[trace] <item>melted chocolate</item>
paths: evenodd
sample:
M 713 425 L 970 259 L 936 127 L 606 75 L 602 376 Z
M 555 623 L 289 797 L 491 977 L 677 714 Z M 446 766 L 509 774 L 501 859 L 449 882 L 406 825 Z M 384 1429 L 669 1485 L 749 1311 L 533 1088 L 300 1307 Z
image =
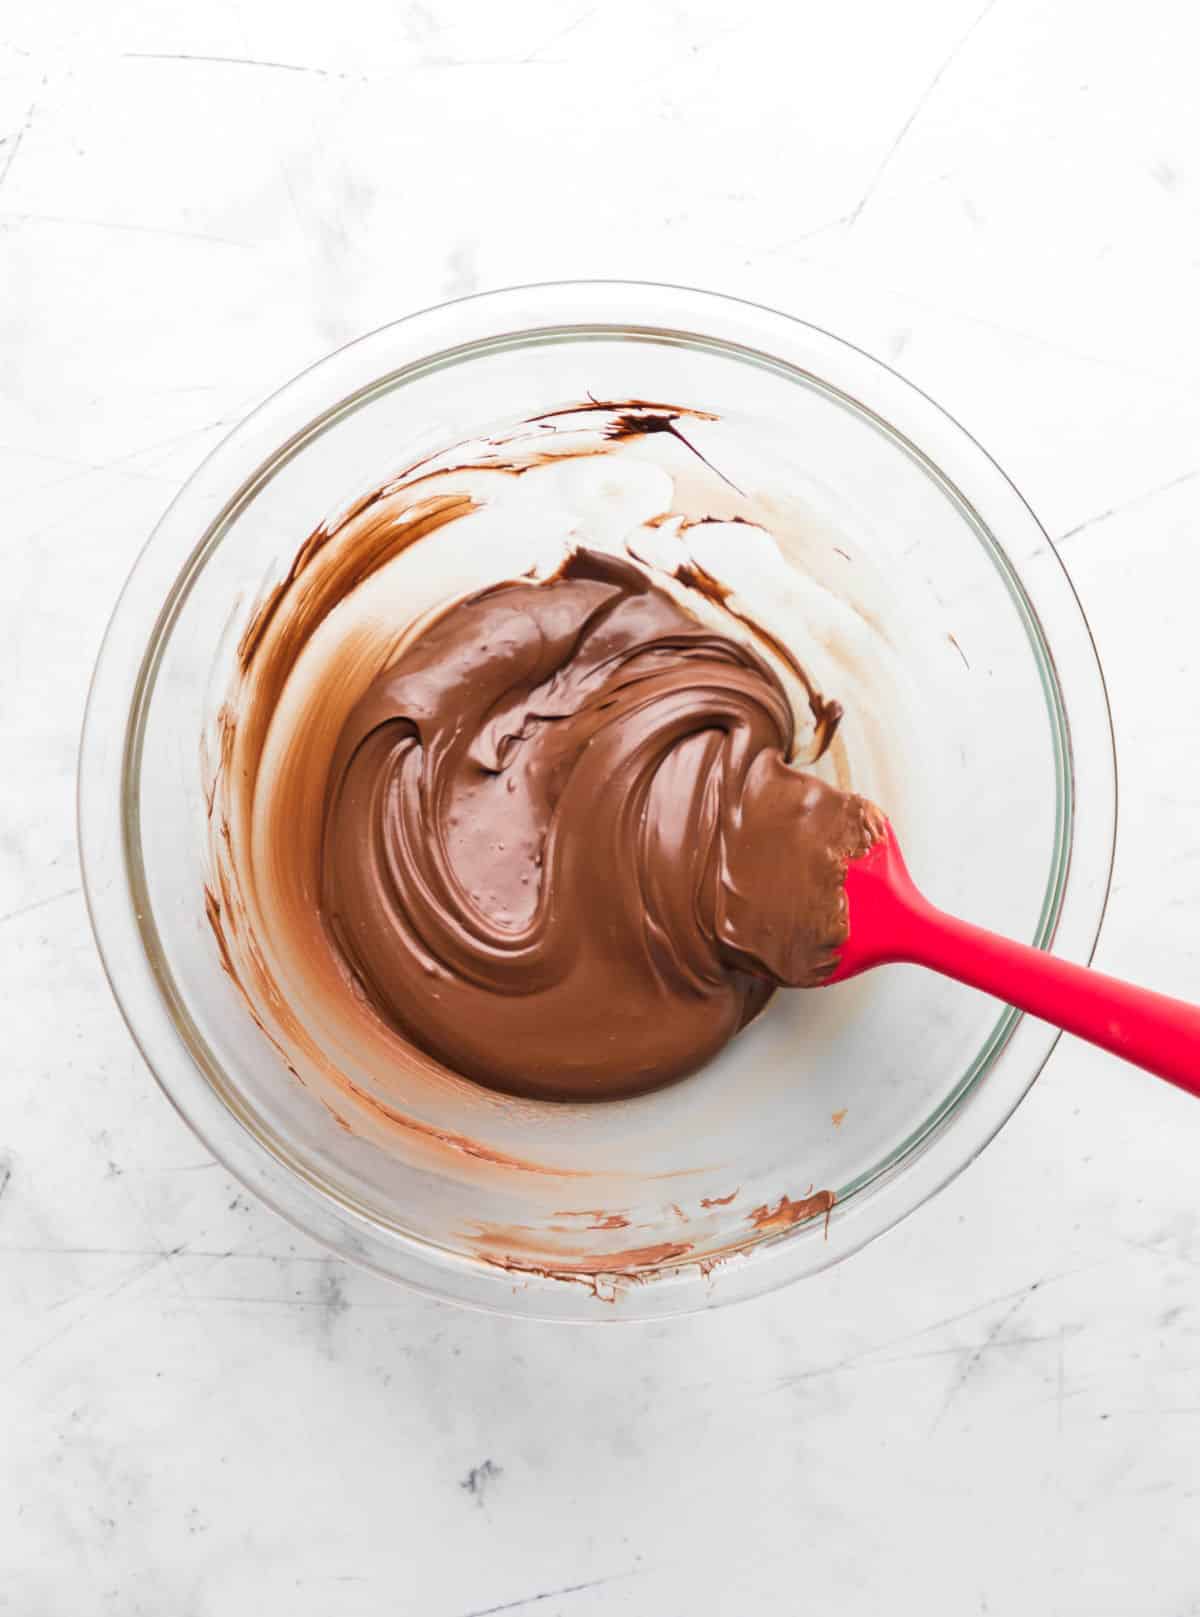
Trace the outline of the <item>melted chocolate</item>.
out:
M 833 968 L 847 933 L 843 878 L 846 860 L 866 850 L 882 824 L 873 806 L 790 767 L 794 721 L 781 683 L 755 652 L 703 625 L 633 565 L 581 550 L 551 582 L 504 584 L 452 606 L 375 679 L 344 722 L 328 775 L 319 874 L 321 915 L 345 969 L 382 1021 L 448 1066 L 497 1090 L 545 1099 L 606 1099 L 646 1092 L 698 1069 L 761 1010 L 775 987 L 818 984 Z

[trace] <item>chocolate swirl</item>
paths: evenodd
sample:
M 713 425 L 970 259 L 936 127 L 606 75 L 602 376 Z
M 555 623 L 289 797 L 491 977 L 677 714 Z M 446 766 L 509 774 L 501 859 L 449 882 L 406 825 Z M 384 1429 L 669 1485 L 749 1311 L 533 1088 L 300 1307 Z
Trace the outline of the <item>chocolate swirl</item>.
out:
M 383 1021 L 450 1067 L 495 1089 L 545 1099 L 609 1099 L 653 1089 L 700 1067 L 761 1009 L 777 984 L 809 985 L 827 975 L 847 934 L 843 884 L 845 861 L 868 847 L 880 824 L 872 806 L 789 767 L 794 720 L 780 680 L 756 653 L 702 624 L 632 564 L 582 550 L 549 582 L 504 584 L 452 606 L 372 682 L 341 729 L 328 778 L 320 863 L 321 917 L 347 972 Z

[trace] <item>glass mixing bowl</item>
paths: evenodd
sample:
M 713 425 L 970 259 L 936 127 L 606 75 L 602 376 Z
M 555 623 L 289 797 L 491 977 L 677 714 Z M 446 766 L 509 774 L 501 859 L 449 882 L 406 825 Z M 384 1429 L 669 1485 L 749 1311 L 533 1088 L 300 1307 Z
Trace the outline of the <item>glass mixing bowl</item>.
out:
M 471 1129 L 499 1153 L 538 1163 L 478 1178 L 346 1131 L 290 1076 L 224 974 L 204 908 L 208 847 L 200 737 L 220 697 L 221 656 L 316 523 L 424 452 L 582 398 L 650 399 L 704 408 L 756 440 L 773 479 L 808 516 L 801 563 L 852 597 L 873 577 L 872 618 L 901 659 L 912 727 L 895 737 L 895 768 L 915 793 L 896 819 L 916 877 L 933 899 L 973 920 L 1079 960 L 1091 957 L 1110 882 L 1116 795 L 1112 732 L 1102 676 L 1084 616 L 1064 568 L 1029 508 L 988 455 L 934 403 L 882 364 L 825 332 L 756 305 L 676 287 L 597 282 L 528 287 L 463 300 L 415 315 L 355 342 L 290 382 L 235 430 L 196 473 L 161 520 L 120 597 L 95 671 L 80 755 L 80 837 L 88 903 L 109 979 L 136 1041 L 172 1102 L 223 1164 L 280 1213 L 339 1253 L 442 1298 L 545 1318 L 626 1319 L 667 1315 L 754 1295 L 839 1261 L 903 1217 L 965 1167 L 1013 1112 L 1055 1045 L 1055 1031 L 933 974 L 895 965 L 829 991 L 783 994 L 701 1074 L 648 1097 L 590 1107 L 506 1103 L 485 1095 Z M 426 1115 L 420 1126 L 453 1134 L 460 1119 Z

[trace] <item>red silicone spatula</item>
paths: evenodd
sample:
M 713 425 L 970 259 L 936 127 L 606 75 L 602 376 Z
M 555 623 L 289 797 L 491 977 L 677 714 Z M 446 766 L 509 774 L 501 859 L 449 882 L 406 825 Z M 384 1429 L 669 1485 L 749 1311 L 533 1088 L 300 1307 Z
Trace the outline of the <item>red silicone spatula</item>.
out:
M 836 983 L 882 963 L 903 961 L 923 965 L 990 994 L 1102 1047 L 1200 1097 L 1200 1008 L 1061 960 L 953 917 L 930 904 L 916 888 L 906 868 L 891 826 L 867 853 L 847 864 L 845 883 L 850 931 L 837 968 L 827 980 Z

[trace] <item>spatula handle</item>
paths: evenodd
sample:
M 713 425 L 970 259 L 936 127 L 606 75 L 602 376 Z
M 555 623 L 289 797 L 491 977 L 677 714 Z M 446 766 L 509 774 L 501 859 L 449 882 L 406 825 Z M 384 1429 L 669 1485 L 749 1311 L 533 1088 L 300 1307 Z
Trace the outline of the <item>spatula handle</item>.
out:
M 990 994 L 1105 1049 L 1200 1097 L 1200 1007 L 1136 986 L 1060 959 L 953 917 L 930 904 L 912 883 L 891 833 L 848 867 L 846 884 L 851 934 L 836 978 L 853 974 L 868 964 L 903 961 L 920 964 Z

